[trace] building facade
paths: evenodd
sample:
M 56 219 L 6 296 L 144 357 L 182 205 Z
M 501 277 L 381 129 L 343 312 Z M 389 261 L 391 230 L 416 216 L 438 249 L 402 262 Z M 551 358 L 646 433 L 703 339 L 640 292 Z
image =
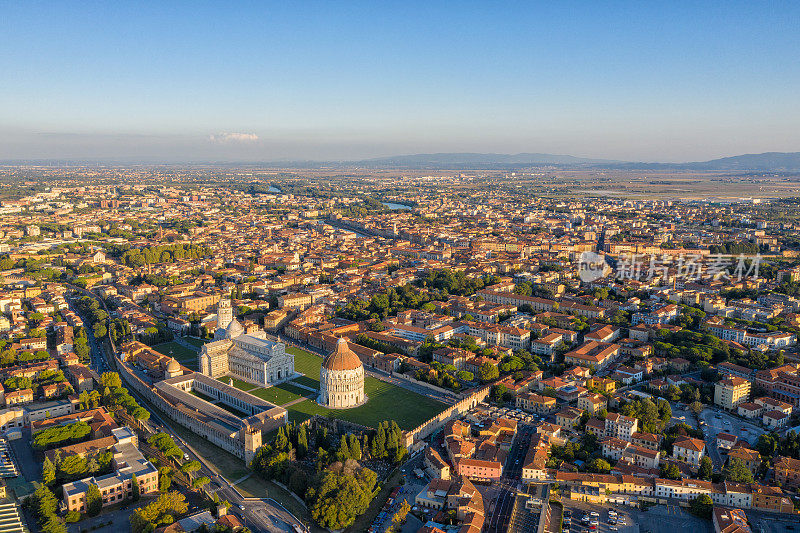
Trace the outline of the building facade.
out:
M 218 309 L 218 328 L 215 334 L 215 340 L 202 346 L 199 356 L 199 367 L 202 374 L 215 378 L 226 375 L 231 375 L 242 380 L 263 386 L 267 386 L 285 381 L 294 377 L 294 356 L 286 352 L 284 343 L 267 340 L 265 332 L 261 331 L 245 334 L 244 329 L 233 316 L 229 299 L 221 299 Z

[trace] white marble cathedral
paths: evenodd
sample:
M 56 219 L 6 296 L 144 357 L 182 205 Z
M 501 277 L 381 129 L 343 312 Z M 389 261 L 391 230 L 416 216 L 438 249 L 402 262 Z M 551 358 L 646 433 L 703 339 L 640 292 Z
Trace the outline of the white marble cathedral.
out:
M 200 373 L 214 378 L 227 375 L 264 386 L 285 381 L 294 377 L 294 356 L 285 352 L 285 344 L 268 340 L 264 331 L 246 334 L 240 323 L 234 318 L 230 299 L 224 298 L 218 303 L 217 316 L 218 325 L 213 341 L 205 344 L 201 349 L 199 356 Z

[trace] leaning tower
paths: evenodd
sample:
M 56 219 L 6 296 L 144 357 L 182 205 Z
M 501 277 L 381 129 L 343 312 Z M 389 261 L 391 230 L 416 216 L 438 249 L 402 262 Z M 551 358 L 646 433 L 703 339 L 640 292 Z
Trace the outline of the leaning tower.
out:
M 217 326 L 218 330 L 223 330 L 230 324 L 233 319 L 233 311 L 230 298 L 220 298 L 217 309 Z

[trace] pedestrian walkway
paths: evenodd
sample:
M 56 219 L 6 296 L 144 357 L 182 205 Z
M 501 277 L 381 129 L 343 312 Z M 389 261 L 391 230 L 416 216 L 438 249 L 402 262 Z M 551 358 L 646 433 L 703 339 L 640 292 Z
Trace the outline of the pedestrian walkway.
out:
M 246 480 L 252 476 L 252 473 L 249 473 L 234 481 L 229 484 L 232 486 L 234 486 Z
M 286 408 L 287 408 L 296 404 L 304 401 L 308 399 L 313 399 L 313 396 L 303 396 L 280 406 Z
M 308 390 L 312 392 L 317 392 L 317 389 L 299 383 L 291 380 L 286 383 L 289 383 L 296 387 Z

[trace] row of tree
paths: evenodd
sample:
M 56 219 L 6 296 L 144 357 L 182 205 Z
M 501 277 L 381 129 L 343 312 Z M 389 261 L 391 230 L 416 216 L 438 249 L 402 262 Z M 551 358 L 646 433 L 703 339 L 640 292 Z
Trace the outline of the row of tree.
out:
M 170 245 L 160 245 L 148 246 L 141 248 L 130 248 L 120 253 L 118 257 L 120 262 L 128 267 L 137 268 L 150 264 L 163 263 L 171 263 L 180 261 L 186 259 L 197 259 L 210 256 L 212 251 L 207 247 L 201 245 L 189 244 L 172 244 Z M 120 251 L 116 249 L 111 249 L 112 255 L 114 255 Z
M 157 499 L 149 504 L 134 511 L 130 518 L 131 531 L 134 533 L 150 533 L 159 527 L 169 525 L 173 523 L 177 517 L 187 512 L 188 508 L 184 495 L 176 491 L 169 491 L 159 495 Z
M 53 461 L 46 455 L 42 464 L 42 476 L 43 482 L 50 487 L 54 487 L 89 476 L 111 474 L 113 453 L 109 450 L 95 452 L 85 457 L 77 454 L 69 455 L 62 457 L 59 451 L 55 452 Z

